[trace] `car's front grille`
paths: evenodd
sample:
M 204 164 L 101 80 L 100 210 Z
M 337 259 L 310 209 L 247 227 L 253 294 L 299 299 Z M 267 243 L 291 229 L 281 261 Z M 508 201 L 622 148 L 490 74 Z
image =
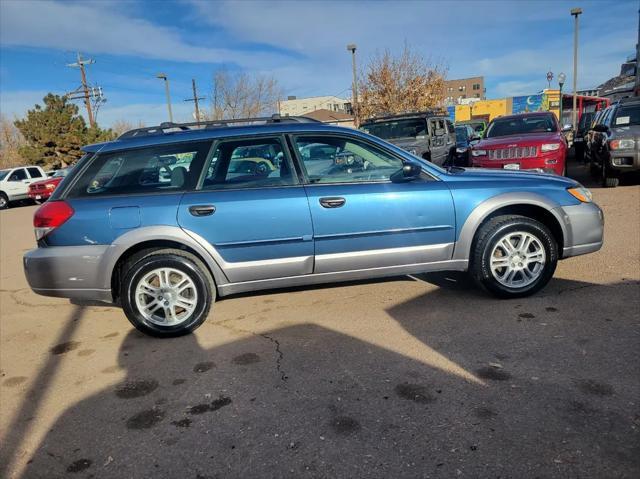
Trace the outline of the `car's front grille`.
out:
M 489 159 L 497 160 L 508 159 L 519 159 L 526 158 L 535 157 L 538 149 L 534 146 L 527 146 L 525 147 L 517 147 L 503 148 L 491 150 L 488 150 Z

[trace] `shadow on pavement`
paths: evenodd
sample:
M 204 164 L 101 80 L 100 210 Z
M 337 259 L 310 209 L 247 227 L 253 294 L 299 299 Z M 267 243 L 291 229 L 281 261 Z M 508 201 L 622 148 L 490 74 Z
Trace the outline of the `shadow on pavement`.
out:
M 4 438 L 0 450 L 0 477 L 7 477 L 6 474 L 17 454 L 24 439 L 28 434 L 31 428 L 32 421 L 37 417 L 40 407 L 44 401 L 53 383 L 58 369 L 65 353 L 74 349 L 77 344 L 71 341 L 85 313 L 85 308 L 76 305 L 49 352 L 49 356 L 44 365 L 40 370 L 31 387 L 25 395 L 26 400 L 20 409 L 16 412 Z
M 637 329 L 621 302 L 638 282 L 602 285 L 556 280 L 538 297 L 501 302 L 452 288 L 434 290 L 388 309 L 389 327 L 406 329 L 425 349 L 400 354 L 317 324 L 307 323 L 247 334 L 244 338 L 209 350 L 201 348 L 195 335 L 169 340 L 151 339 L 133 331 L 122 341 L 117 365 L 105 364 L 97 376 L 124 369 L 127 379 L 72 406 L 60 417 L 31 459 L 23 477 L 174 477 L 178 478 L 253 477 L 635 477 L 640 471 Z M 480 379 L 477 383 L 430 365 L 431 354 L 442 356 Z M 578 306 L 568 311 L 566 295 L 578 295 Z M 233 320 L 202 327 L 235 329 Z M 39 378 L 45 382 L 49 372 L 43 371 Z M 388 329 L 370 334 L 388 335 Z M 20 438 L 20 423 L 13 438 Z M 28 406 L 27 416 L 38 406 Z

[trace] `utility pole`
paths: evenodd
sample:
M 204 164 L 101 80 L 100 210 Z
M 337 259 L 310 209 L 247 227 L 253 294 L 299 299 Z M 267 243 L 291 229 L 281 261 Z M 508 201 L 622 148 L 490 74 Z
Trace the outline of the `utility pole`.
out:
M 81 86 L 90 126 L 91 128 L 95 127 L 95 122 L 91 106 L 90 96 L 91 97 L 87 83 L 86 76 L 85 65 L 96 63 L 93 59 L 89 59 L 83 60 L 81 55 L 78 51 L 77 56 L 77 63 L 67 64 L 68 67 L 79 68 L 81 75 Z
M 572 125 L 574 136 L 574 138 L 577 131 L 577 81 L 578 49 L 578 37 L 579 15 L 583 13 L 581 8 L 573 8 L 571 11 L 571 15 L 575 17 L 574 30 L 574 49 L 573 72 L 573 100 L 572 121 Z
M 355 44 L 351 44 L 347 45 L 347 51 L 349 51 L 352 53 L 352 68 L 353 80 L 352 91 L 353 103 L 354 119 L 355 127 L 358 128 L 360 124 L 359 111 L 358 97 L 357 84 L 357 80 L 356 59 L 355 54 L 357 47 Z
M 200 122 L 199 104 L 199 100 L 203 100 L 206 98 L 204 97 L 198 97 L 197 94 L 196 84 L 195 79 L 192 79 L 193 98 L 183 100 L 186 101 L 192 101 L 194 102 L 195 110 L 195 116 L 196 122 Z

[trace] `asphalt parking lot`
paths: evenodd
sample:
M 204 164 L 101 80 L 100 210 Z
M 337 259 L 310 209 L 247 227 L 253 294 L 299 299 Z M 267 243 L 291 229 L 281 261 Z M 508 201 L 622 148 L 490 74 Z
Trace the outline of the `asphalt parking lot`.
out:
M 209 321 L 193 335 L 171 340 L 150 339 L 135 332 L 119 308 L 37 296 L 28 289 L 21 267 L 21 254 L 34 246 L 31 217 L 35 207 L 22 207 L 0 212 L 0 282 L 1 338 L 0 477 L 165 477 L 188 478 L 317 477 L 640 478 L 640 188 L 637 184 L 613 189 L 593 189 L 595 200 L 604 208 L 606 220 L 605 246 L 599 253 L 562 261 L 550 286 L 532 298 L 499 302 L 465 283 L 440 276 L 407 277 L 233 297 L 216 303 Z M 569 173 L 583 177 L 583 169 L 575 166 Z

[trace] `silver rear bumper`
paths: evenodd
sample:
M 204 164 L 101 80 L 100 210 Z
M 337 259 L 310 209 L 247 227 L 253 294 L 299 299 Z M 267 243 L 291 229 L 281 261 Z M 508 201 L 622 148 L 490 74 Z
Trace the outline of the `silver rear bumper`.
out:
M 597 251 L 602 247 L 604 234 L 604 216 L 602 211 L 599 206 L 594 203 L 582 203 L 578 205 L 560 207 L 555 210 L 564 222 L 563 228 L 565 235 L 562 256 L 563 258 L 585 254 Z
M 110 246 L 104 245 L 87 245 L 83 246 L 49 247 L 32 249 L 23 256 L 23 264 L 26 278 L 32 290 L 40 295 L 77 299 L 113 302 L 110 284 L 104 284 L 104 272 L 101 267 L 101 261 Z

